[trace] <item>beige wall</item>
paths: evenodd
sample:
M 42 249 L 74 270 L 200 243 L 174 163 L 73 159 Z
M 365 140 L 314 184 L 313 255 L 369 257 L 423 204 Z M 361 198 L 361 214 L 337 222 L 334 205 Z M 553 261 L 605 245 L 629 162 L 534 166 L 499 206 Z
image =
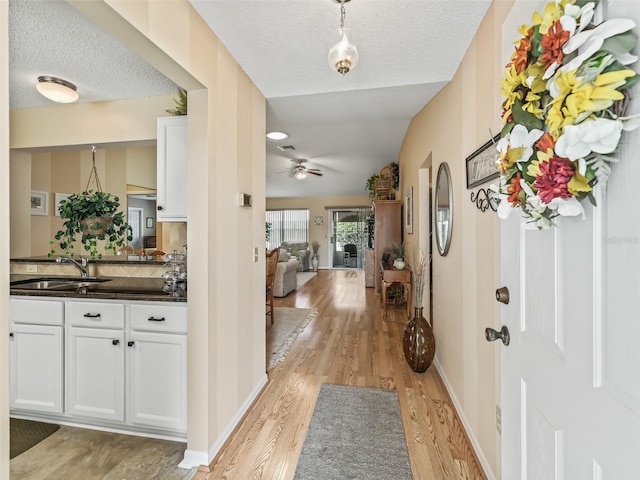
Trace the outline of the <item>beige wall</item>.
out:
M 49 254 L 51 247 L 48 243 L 62 227 L 63 220 L 55 214 L 55 193 L 69 194 L 97 188 L 94 178 L 87 184 L 93 163 L 90 146 L 82 149 L 29 152 L 21 150 L 11 150 L 11 257 L 39 256 Z M 156 169 L 156 147 L 127 147 L 98 148 L 95 157 L 97 170 L 102 189 L 118 196 L 123 210 L 127 209 L 127 189 L 130 184 L 155 189 Z M 167 251 L 181 250 L 186 241 L 186 224 L 169 224 L 159 246 Z M 29 210 L 29 195 L 31 190 L 49 192 L 49 214 L 45 216 L 31 216 Z M 128 109 L 136 110 L 137 101 L 119 102 L 125 117 Z M 56 125 L 54 109 L 48 108 L 43 110 L 43 116 L 51 118 L 52 125 Z M 90 143 L 91 138 L 73 137 L 74 142 Z M 155 124 L 155 115 L 151 112 L 145 122 Z M 38 143 L 42 141 L 33 135 L 31 141 Z M 76 253 L 82 253 L 81 247 L 75 247 Z M 167 106 L 170 99 L 162 96 Z M 21 118 L 17 111 L 13 118 Z
M 359 196 L 337 197 L 312 197 L 290 198 L 267 198 L 266 203 L 266 209 L 303 208 L 308 208 L 310 221 L 309 232 L 309 242 L 317 241 L 320 245 L 319 253 L 320 258 L 319 268 L 326 268 L 329 264 L 328 260 L 329 256 L 329 239 L 330 235 L 329 230 L 329 217 L 327 209 L 331 208 L 352 207 L 363 207 L 371 205 L 371 201 L 367 195 Z M 318 226 L 313 222 L 316 216 L 323 216 L 323 225 Z
M 10 234 L 9 230 L 10 215 L 9 211 L 10 195 L 10 182 L 9 173 L 10 169 L 9 148 L 9 106 L 8 83 L 9 58 L 8 49 L 8 2 L 2 1 L 0 5 L 0 147 L 0 191 L 0 298 L 5 299 L 9 297 L 9 254 Z M 8 302 L 0 300 L 0 480 L 9 480 L 9 374 L 9 343 Z
M 419 230 L 420 213 L 418 171 L 431 157 L 433 184 L 440 164 L 447 161 L 451 171 L 454 201 L 453 235 L 449 254 L 445 257 L 433 253 L 433 318 L 437 348 L 437 362 L 455 400 L 459 404 L 463 418 L 488 467 L 499 479 L 500 475 L 500 437 L 495 428 L 495 407 L 500 404 L 500 369 L 499 346 L 486 342 L 483 333 L 485 326 L 493 326 L 498 314 L 494 293 L 499 281 L 499 229 L 497 216 L 490 212 L 481 213 L 470 200 L 470 190 L 466 189 L 465 157 L 500 131 L 500 111 L 499 80 L 501 72 L 501 25 L 512 4 L 509 0 L 492 4 L 452 81 L 412 120 L 399 156 L 402 193 L 411 185 L 414 189 L 414 232 Z M 407 236 L 404 241 L 415 241 Z
M 188 337 L 188 459 L 206 464 L 220 447 L 266 380 L 265 366 L 264 293 L 264 254 L 254 262 L 253 251 L 264 252 L 265 99 L 186 0 L 158 1 L 69 1 L 98 25 L 190 92 L 188 147 L 188 216 L 190 220 L 187 236 L 192 261 L 189 266 Z M 11 112 L 11 148 L 28 148 L 34 146 L 73 145 L 75 137 L 89 138 L 95 144 L 156 138 L 156 123 L 141 122 L 137 116 L 121 118 L 117 113 L 118 101 L 101 104 L 81 104 L 50 107 L 66 130 L 60 133 L 43 119 L 43 108 Z M 2 257 L 5 299 L 8 294 L 8 191 L 1 190 L 7 201 L 0 203 L 4 225 L 0 240 L 7 238 Z M 253 209 L 242 209 L 236 205 L 240 191 L 254 195 Z M 8 152 L 3 150 L 0 158 L 3 182 L 8 186 Z M 163 116 L 168 103 L 147 99 L 156 116 Z M 6 426 L 7 388 L 2 388 L 0 421 Z M 7 333 L 6 302 L 1 302 L 0 328 Z M 2 26 L 7 29 L 6 2 L 0 2 Z M 7 428 L 2 428 L 3 458 L 7 459 L 6 436 Z M 7 362 L 2 362 L 0 381 L 7 383 Z M 0 133 L 8 139 L 7 122 L 0 122 Z M 8 77 L 6 68 L 0 69 L 0 78 L 5 86 Z M 8 103 L 4 90 L 1 105 L 4 113 Z M 3 335 L 1 342 L 6 347 L 8 335 Z M 8 61 L 3 51 L 2 60 L 6 67 Z M 140 113 L 145 119 L 148 110 Z

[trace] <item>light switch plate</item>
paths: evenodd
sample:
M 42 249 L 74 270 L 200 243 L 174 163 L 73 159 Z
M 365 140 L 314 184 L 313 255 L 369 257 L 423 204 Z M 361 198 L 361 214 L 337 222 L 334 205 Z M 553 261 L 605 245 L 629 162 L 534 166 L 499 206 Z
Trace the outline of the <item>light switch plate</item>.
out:
M 254 263 L 257 263 L 259 259 L 259 252 L 258 247 L 254 247 Z

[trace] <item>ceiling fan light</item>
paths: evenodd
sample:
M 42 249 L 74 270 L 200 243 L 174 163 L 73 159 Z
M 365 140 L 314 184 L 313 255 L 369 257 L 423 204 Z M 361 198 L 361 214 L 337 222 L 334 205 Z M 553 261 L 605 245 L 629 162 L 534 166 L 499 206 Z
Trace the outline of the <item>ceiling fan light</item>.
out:
M 302 180 L 306 178 L 307 176 L 306 172 L 304 168 L 296 168 L 293 177 L 299 180 Z
M 44 76 L 39 76 L 36 86 L 37 91 L 46 98 L 57 103 L 72 103 L 78 100 L 79 96 L 76 90 L 76 86 L 70 82 L 56 77 Z
M 347 34 L 350 29 L 344 28 L 340 28 L 338 31 L 339 40 L 330 50 L 328 56 L 328 63 L 331 68 L 344 75 L 357 66 L 359 58 L 358 52 L 356 46 L 349 41 Z

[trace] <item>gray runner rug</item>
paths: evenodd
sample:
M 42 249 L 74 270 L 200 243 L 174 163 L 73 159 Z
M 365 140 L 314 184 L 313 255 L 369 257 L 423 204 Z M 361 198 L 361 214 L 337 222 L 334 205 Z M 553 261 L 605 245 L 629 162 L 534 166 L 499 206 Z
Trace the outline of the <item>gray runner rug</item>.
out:
M 390 390 L 322 384 L 316 405 L 295 474 L 295 480 L 342 480 L 346 479 L 371 480 L 408 480 L 412 478 L 397 392 Z

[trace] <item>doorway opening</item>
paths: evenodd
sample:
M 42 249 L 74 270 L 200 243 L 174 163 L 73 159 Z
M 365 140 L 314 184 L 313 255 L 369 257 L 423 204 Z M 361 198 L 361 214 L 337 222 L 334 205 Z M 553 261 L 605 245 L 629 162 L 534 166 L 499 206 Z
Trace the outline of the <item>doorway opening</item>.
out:
M 331 239 L 330 256 L 330 268 L 362 269 L 364 262 L 364 252 L 367 246 L 367 218 L 370 212 L 370 207 L 355 207 L 353 208 L 335 209 L 329 210 Z

